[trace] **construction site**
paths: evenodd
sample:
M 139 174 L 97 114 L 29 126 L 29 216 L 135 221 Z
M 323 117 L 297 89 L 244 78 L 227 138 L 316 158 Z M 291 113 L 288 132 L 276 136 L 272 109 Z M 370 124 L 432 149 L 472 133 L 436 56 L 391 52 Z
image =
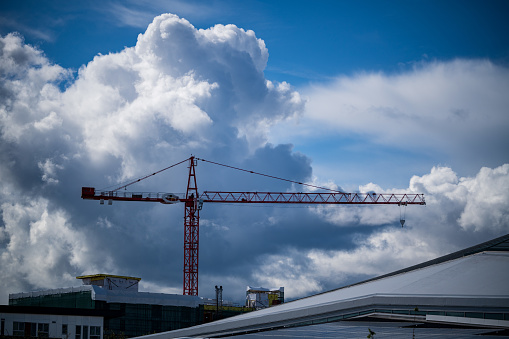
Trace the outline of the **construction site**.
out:
M 211 203 L 248 204 L 341 205 L 394 205 L 400 208 L 410 205 L 425 205 L 424 194 L 346 193 L 212 162 L 192 157 L 162 170 L 108 190 L 82 187 L 82 198 L 110 205 L 117 201 L 136 202 L 154 202 L 170 205 L 182 203 L 184 207 L 184 258 L 182 295 L 144 292 L 138 290 L 141 278 L 108 274 L 98 274 L 78 276 L 83 286 L 9 294 L 9 306 L 0 306 L 1 336 L 88 339 L 139 337 L 162 339 L 187 337 L 206 338 L 232 336 L 248 339 L 276 336 L 312 338 L 317 337 L 351 337 L 347 334 L 366 332 L 372 338 L 376 333 L 405 338 L 418 332 L 420 338 L 443 337 L 474 338 L 478 335 L 507 335 L 509 330 L 509 234 L 454 253 L 391 273 L 290 302 L 285 302 L 285 287 L 246 287 L 245 304 L 236 305 L 223 299 L 223 286 L 215 286 L 215 298 L 200 297 L 198 293 L 199 229 L 200 213 L 205 205 Z M 209 191 L 198 192 L 196 168 L 198 160 L 307 187 L 307 192 Z M 182 163 L 189 164 L 186 194 L 168 193 L 130 192 L 125 188 Z M 405 218 L 400 217 L 400 225 L 405 226 Z
M 58 288 L 34 292 L 10 294 L 9 299 L 10 310 L 26 313 L 44 312 L 69 315 L 86 314 L 90 317 L 99 317 L 104 319 L 100 327 L 104 335 L 122 335 L 129 337 L 178 329 L 201 324 L 273 306 L 284 302 L 284 288 L 272 291 L 264 288 L 248 288 L 246 292 L 246 305 L 236 305 L 222 299 L 222 287 L 216 287 L 217 299 L 211 299 L 194 296 L 175 295 L 159 293 L 139 292 L 138 288 L 141 278 L 103 274 L 97 274 L 76 277 L 84 283 L 81 287 Z M 69 319 L 64 324 L 60 318 L 60 324 L 51 329 L 52 337 L 68 336 L 75 337 L 80 333 L 82 337 L 90 332 L 91 323 L 86 319 Z M 3 335 L 15 332 L 30 337 L 38 333 L 36 328 L 32 329 L 32 324 L 37 324 L 37 321 L 25 321 L 27 316 L 23 315 L 23 328 L 4 329 Z M 52 326 L 48 324 L 48 336 Z M 76 331 L 76 326 L 82 327 L 80 331 Z M 62 332 L 62 325 L 67 329 Z
M 247 287 L 246 292 L 246 305 L 231 305 L 222 301 L 222 286 L 215 286 L 217 299 L 208 299 L 196 296 L 138 292 L 140 278 L 100 274 L 76 277 L 84 283 L 81 287 L 51 289 L 42 291 L 10 294 L 8 306 L 0 306 L 1 337 L 37 337 L 85 339 L 119 338 L 143 336 L 148 339 L 237 337 L 247 339 L 274 337 L 326 338 L 357 337 L 363 333 L 389 338 L 480 338 L 501 338 L 509 334 L 509 234 L 501 237 L 407 268 L 323 293 L 284 303 L 284 288 L 272 290 L 258 287 Z
M 142 278 L 109 274 L 84 275 L 76 277 L 83 282 L 81 287 L 57 288 L 42 291 L 17 293 L 9 295 L 9 308 L 1 311 L 19 315 L 8 323 L 2 314 L 2 335 L 37 336 L 41 333 L 45 336 L 84 339 L 121 335 L 131 337 L 182 329 L 285 304 L 284 287 L 246 287 L 245 304 L 237 305 L 222 299 L 223 286 L 215 286 L 215 298 L 202 298 L 198 293 L 199 237 L 200 213 L 205 205 L 210 203 L 243 204 L 281 204 L 306 206 L 321 205 L 394 205 L 404 208 L 408 205 L 425 205 L 424 194 L 347 193 L 327 188 L 290 180 L 214 162 L 190 156 L 191 157 L 161 170 L 110 189 L 97 189 L 93 187 L 83 187 L 81 198 L 111 205 L 115 202 L 154 202 L 169 205 L 182 203 L 184 207 L 184 254 L 182 295 L 142 292 L 137 289 Z M 198 191 L 196 166 L 199 161 L 276 180 L 281 180 L 303 187 L 303 192 L 218 191 Z M 178 165 L 188 163 L 187 187 L 185 193 L 130 192 L 126 188 Z M 46 318 L 27 319 L 26 314 L 40 314 L 60 316 L 50 321 Z M 62 320 L 62 314 L 72 318 Z M 401 218 L 401 227 L 406 222 Z

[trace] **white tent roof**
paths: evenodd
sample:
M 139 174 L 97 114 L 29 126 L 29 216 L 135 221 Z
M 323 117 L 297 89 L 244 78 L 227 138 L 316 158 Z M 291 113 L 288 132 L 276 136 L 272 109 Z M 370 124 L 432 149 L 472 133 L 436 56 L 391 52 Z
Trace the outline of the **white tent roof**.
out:
M 490 251 L 478 252 L 480 248 L 469 252 L 472 248 L 433 261 L 375 279 L 273 307 L 189 328 L 145 336 L 160 339 L 248 332 L 254 330 L 281 327 L 303 322 L 324 319 L 328 321 L 348 312 L 377 308 L 422 307 L 441 309 L 455 309 L 462 308 L 486 310 L 509 307 L 509 252 L 504 250 L 496 251 L 493 246 Z

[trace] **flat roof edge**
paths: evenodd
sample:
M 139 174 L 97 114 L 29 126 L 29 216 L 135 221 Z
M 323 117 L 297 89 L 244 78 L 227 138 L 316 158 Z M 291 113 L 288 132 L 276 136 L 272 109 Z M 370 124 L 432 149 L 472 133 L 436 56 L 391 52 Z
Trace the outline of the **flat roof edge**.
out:
M 127 279 L 131 280 L 135 280 L 139 281 L 142 279 L 137 277 L 124 276 L 108 274 L 94 274 L 92 275 L 85 275 L 76 277 L 76 279 L 81 279 L 79 280 L 86 279 L 90 279 L 94 280 L 95 279 L 114 278 Z

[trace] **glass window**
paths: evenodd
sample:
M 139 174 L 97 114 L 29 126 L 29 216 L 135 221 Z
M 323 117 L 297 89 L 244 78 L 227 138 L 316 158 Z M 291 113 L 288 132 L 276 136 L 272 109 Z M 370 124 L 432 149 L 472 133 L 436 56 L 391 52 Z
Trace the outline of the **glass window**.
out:
M 68 333 L 68 325 L 66 324 L 62 324 L 62 335 L 67 335 Z
M 504 320 L 504 314 L 502 313 L 485 313 L 485 319 L 491 319 L 500 320 Z
M 40 337 L 49 337 L 49 324 L 47 323 L 39 323 L 37 327 L 37 336 Z
M 13 322 L 13 335 L 16 336 L 20 336 L 24 337 L 25 327 L 25 323 L 23 322 Z
M 80 325 L 76 325 L 76 332 L 75 339 L 81 339 L 81 327 Z
M 88 326 L 83 326 L 83 337 L 81 338 L 85 339 L 88 339 Z
M 100 339 L 101 327 L 99 326 L 90 326 L 90 339 Z

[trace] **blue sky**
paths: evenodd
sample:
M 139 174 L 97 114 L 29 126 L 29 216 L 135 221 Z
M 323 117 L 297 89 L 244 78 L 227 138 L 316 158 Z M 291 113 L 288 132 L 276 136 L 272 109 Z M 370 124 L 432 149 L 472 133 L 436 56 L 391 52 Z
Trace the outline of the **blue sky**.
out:
M 92 1 L 81 3 L 6 0 L 0 3 L 0 132 L 1 187 L 0 260 L 2 268 L 0 303 L 6 301 L 7 293 L 74 284 L 76 275 L 102 273 L 141 276 L 144 290 L 181 293 L 182 209 L 177 206 L 140 206 L 126 202 L 104 207 L 78 198 L 81 186 L 105 187 L 164 168 L 191 155 L 292 180 L 353 191 L 426 193 L 428 206 L 408 208 L 406 228 L 399 228 L 399 208 L 296 208 L 229 206 L 205 206 L 201 221 L 200 295 L 213 297 L 213 285 L 225 285 L 224 297 L 241 302 L 245 285 L 286 286 L 288 298 L 301 297 L 411 265 L 509 232 L 509 117 L 507 113 L 509 85 L 509 25 L 505 19 L 509 5 L 504 1 L 390 1 L 341 2 L 337 1 Z M 261 180 L 200 163 L 197 172 L 199 190 L 303 190 L 290 184 Z M 186 180 L 186 168 L 147 181 L 132 190 L 184 192 Z
M 65 1 L 3 1 L 1 5 L 3 23 L 1 27 L 2 35 L 15 30 L 23 34 L 27 42 L 41 47 L 50 59 L 64 67 L 77 69 L 99 53 L 117 52 L 136 43 L 137 35 L 143 32 L 154 16 L 168 11 L 188 19 L 196 28 L 207 28 L 217 24 L 234 24 L 245 29 L 252 29 L 266 44 L 271 55 L 265 73 L 269 79 L 289 82 L 295 86 L 311 82 L 324 82 L 337 75 L 368 71 L 396 72 L 422 60 L 448 60 L 456 58 L 488 58 L 496 62 L 507 63 L 509 51 L 507 38 L 508 28 L 504 20 L 509 9 L 506 1 L 492 1 L 488 4 L 478 1 L 425 2 L 421 1 L 392 1 L 388 3 L 365 1 L 360 4 L 337 1 L 321 1 L 318 5 L 308 1 L 235 1 L 187 2 L 171 1 L 139 2 L 91 1 L 86 4 L 70 4 Z

